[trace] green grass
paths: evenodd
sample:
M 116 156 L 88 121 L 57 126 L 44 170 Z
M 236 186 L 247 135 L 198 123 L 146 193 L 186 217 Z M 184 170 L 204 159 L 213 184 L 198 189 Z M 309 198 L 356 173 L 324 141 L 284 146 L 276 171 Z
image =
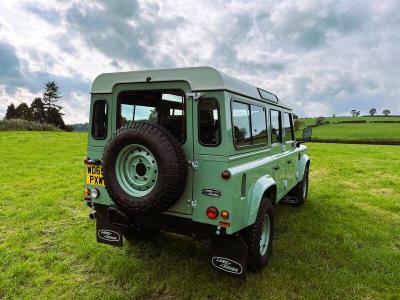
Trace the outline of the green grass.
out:
M 383 116 L 379 116 L 373 117 L 370 116 L 360 117 L 342 116 L 339 116 L 335 117 L 325 117 L 325 120 L 331 122 L 338 123 L 336 122 L 349 121 L 356 121 L 365 120 L 366 122 L 375 121 L 400 121 L 400 116 L 387 117 Z M 304 119 L 302 118 L 299 120 L 305 124 L 305 126 L 309 126 L 315 124 L 317 118 L 312 118 Z
M 87 218 L 89 211 L 82 202 L 83 176 L 82 160 L 85 155 L 86 135 L 78 133 L 28 132 L 0 132 L 0 298 L 8 299 L 23 298 L 52 298 L 131 299 L 135 298 L 188 299 L 278 298 L 351 299 L 357 298 L 380 299 L 384 298 L 399 299 L 400 291 L 400 184 L 400 147 L 392 146 L 309 144 L 312 161 L 310 177 L 311 181 L 309 200 L 301 209 L 280 204 L 276 206 L 276 237 L 270 264 L 259 274 L 250 274 L 244 283 L 213 271 L 208 264 L 208 244 L 171 234 L 163 234 L 155 241 L 144 241 L 118 248 L 97 244 L 95 240 L 95 223 Z
M 370 140 L 400 140 L 400 123 L 360 123 L 352 124 L 346 123 L 344 124 L 328 124 L 312 128 L 312 138 L 327 139 Z M 296 136 L 300 137 L 302 132 L 297 132 Z

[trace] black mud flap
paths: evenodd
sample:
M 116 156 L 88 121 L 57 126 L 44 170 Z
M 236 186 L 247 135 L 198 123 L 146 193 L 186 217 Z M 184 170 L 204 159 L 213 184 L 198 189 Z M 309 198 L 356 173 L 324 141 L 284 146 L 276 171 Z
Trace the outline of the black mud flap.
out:
M 217 271 L 222 272 L 241 279 L 245 281 L 247 269 L 248 248 L 241 235 L 237 234 L 238 235 L 227 235 L 216 237 L 212 240 L 212 250 L 211 261 L 212 265 Z
M 109 245 L 116 246 L 122 246 L 123 244 L 123 235 L 121 227 L 116 225 L 112 224 L 108 221 L 108 217 L 104 217 L 104 216 L 100 214 L 96 214 L 96 236 L 97 242 Z

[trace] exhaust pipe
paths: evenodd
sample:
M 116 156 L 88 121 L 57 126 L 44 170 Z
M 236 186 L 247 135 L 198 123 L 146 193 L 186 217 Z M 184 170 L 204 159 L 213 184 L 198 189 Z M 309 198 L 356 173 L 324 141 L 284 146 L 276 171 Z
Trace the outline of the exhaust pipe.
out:
M 93 212 L 89 214 L 89 218 L 93 220 L 96 219 L 96 212 Z

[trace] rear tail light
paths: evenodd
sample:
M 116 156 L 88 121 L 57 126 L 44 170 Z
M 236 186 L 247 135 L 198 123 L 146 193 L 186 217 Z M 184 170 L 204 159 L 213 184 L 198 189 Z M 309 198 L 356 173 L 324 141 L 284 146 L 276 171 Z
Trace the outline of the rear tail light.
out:
M 230 170 L 224 170 L 223 172 L 222 170 L 221 176 L 225 179 L 229 179 L 231 175 L 229 171 Z
M 85 196 L 90 196 L 91 190 L 89 188 L 85 188 L 84 193 Z
M 211 219 L 216 219 L 218 215 L 218 213 L 219 213 L 217 208 L 212 206 L 208 208 L 207 211 L 207 216 Z
M 225 220 L 229 218 L 229 212 L 226 210 L 222 210 L 221 213 L 221 218 L 225 219 Z

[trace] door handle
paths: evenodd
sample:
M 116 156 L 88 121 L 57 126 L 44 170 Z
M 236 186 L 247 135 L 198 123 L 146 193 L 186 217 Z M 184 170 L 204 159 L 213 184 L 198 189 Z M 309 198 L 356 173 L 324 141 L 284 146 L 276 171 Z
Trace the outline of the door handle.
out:
M 276 166 L 275 165 L 274 170 L 279 170 L 280 168 L 280 166 Z

